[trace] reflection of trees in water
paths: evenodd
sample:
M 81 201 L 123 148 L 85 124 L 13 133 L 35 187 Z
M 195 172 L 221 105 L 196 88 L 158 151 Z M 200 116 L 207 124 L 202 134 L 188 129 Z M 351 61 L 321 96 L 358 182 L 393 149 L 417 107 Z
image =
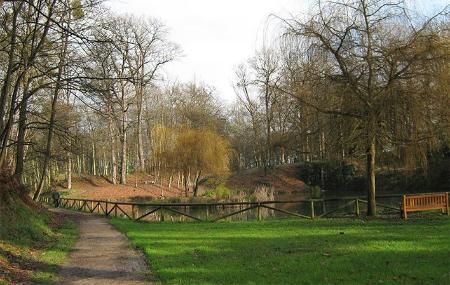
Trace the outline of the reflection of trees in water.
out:
M 257 187 L 254 193 L 255 198 L 257 202 L 266 201 L 273 201 L 274 199 L 274 188 L 271 186 L 262 185 Z M 259 211 L 259 216 L 263 219 L 274 216 L 274 210 L 269 209 L 260 207 L 259 209 L 256 209 L 256 211 Z
M 261 185 L 256 188 L 253 194 L 254 197 L 256 201 L 270 201 L 274 200 L 274 188 L 271 186 Z
M 170 206 L 174 209 L 202 219 L 211 221 L 223 216 L 251 207 L 251 205 L 213 205 L 181 206 Z M 251 194 L 238 202 L 254 202 L 271 201 L 275 200 L 273 187 L 261 185 Z M 311 216 L 311 203 L 306 198 L 304 202 L 292 203 L 269 204 L 268 206 L 308 216 Z M 315 215 L 317 216 L 342 206 L 347 201 L 338 199 L 334 199 L 322 201 L 315 201 L 314 206 Z M 230 221 L 250 220 L 254 220 L 258 218 L 258 208 L 254 208 L 224 219 Z M 283 213 L 262 207 L 259 207 L 259 216 L 263 219 L 286 217 L 287 215 Z M 192 219 L 165 209 L 163 213 L 165 221 L 192 221 Z M 339 211 L 333 214 L 333 216 L 352 215 L 356 207 L 352 204 L 343 208 Z M 380 201 L 397 207 L 400 199 L 394 196 L 393 198 L 379 198 Z M 161 214 L 159 211 L 147 216 L 144 220 L 153 221 L 157 221 L 161 220 Z M 138 206 L 138 212 L 142 215 L 156 207 Z M 360 203 L 361 212 L 364 212 L 367 205 Z
M 170 207 L 176 210 L 199 218 L 203 220 L 212 220 L 232 213 L 237 211 L 244 210 L 252 205 L 216 205 L 212 204 L 213 205 L 170 206 Z M 241 198 L 239 202 L 257 202 L 274 200 L 274 188 L 269 186 L 262 185 L 257 187 L 253 193 Z M 160 221 L 164 215 L 164 220 L 171 221 L 189 221 L 193 219 L 173 212 L 168 209 L 163 209 L 161 214 L 161 210 L 155 212 L 143 218 L 143 220 L 152 221 Z M 226 219 L 235 221 L 242 220 L 250 220 L 258 218 L 258 209 L 254 208 L 232 216 Z M 275 216 L 274 210 L 261 207 L 259 210 L 259 214 L 262 219 Z M 141 206 L 136 206 L 136 215 L 142 215 L 156 208 L 157 207 Z

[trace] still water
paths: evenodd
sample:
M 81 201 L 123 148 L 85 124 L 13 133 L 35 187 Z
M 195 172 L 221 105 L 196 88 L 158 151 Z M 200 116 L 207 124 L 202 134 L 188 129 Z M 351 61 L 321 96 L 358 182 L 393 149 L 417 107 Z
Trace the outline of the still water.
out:
M 283 193 L 274 195 L 274 200 L 281 201 L 298 201 L 293 202 L 266 204 L 267 206 L 275 209 L 252 207 L 253 205 L 201 205 L 179 206 L 172 204 L 165 206 L 163 210 L 159 210 L 154 213 L 148 215 L 141 220 L 158 221 L 192 221 L 193 219 L 177 212 L 185 213 L 198 219 L 211 221 L 222 218 L 228 221 L 236 221 L 261 219 L 284 218 L 296 218 L 295 214 L 310 217 L 316 217 L 326 214 L 327 217 L 346 217 L 355 216 L 358 212 L 362 215 L 366 212 L 367 206 L 363 195 L 356 193 L 352 195 L 343 196 L 342 193 L 328 193 L 324 192 L 321 199 L 314 199 L 311 201 L 309 193 Z M 387 207 L 398 208 L 401 201 L 401 197 L 388 197 L 380 195 L 377 199 L 380 214 L 393 215 L 398 215 L 400 211 Z M 136 208 L 138 217 L 158 208 L 154 206 L 140 206 Z M 155 201 L 142 201 L 141 199 L 140 203 L 155 203 Z M 360 197 L 361 200 L 356 201 L 356 197 Z

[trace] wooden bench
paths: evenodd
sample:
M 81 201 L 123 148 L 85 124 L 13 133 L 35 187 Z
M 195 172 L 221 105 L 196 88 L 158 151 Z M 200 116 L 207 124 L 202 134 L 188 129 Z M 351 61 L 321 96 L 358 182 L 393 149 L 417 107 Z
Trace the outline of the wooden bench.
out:
M 449 214 L 449 207 L 448 192 L 443 193 L 432 193 L 409 195 L 403 195 L 402 215 L 404 219 L 407 219 L 407 212 L 413 212 L 431 210 L 440 210 L 444 213 Z

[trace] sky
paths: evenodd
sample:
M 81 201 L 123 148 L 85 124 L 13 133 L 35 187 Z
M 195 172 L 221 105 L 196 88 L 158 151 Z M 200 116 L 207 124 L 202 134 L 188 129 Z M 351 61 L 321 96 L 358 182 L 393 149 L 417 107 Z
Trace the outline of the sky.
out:
M 164 72 L 169 80 L 190 81 L 202 82 L 216 88 L 217 96 L 229 103 L 235 98 L 232 86 L 235 67 L 253 55 L 257 47 L 263 43 L 269 21 L 276 21 L 268 16 L 272 13 L 281 16 L 288 16 L 292 13 L 306 9 L 308 1 L 288 0 L 230 0 L 224 1 L 202 0 L 109 0 L 109 4 L 114 11 L 139 16 L 143 15 L 159 19 L 170 29 L 169 38 L 181 46 L 182 52 L 182 57 L 166 66 Z
M 277 24 L 276 18 L 270 17 L 271 13 L 285 18 L 294 15 L 303 15 L 307 13 L 308 6 L 313 0 L 152 0 L 109 0 L 108 4 L 114 12 L 157 18 L 169 28 L 169 39 L 181 46 L 182 56 L 165 67 L 164 72 L 165 77 L 171 81 L 191 81 L 202 82 L 216 88 L 217 96 L 227 103 L 231 103 L 235 97 L 232 85 L 236 66 L 248 60 L 263 43 L 269 41 L 275 37 Z M 444 6 L 447 0 L 410 0 L 409 2 L 419 10 L 432 11 Z

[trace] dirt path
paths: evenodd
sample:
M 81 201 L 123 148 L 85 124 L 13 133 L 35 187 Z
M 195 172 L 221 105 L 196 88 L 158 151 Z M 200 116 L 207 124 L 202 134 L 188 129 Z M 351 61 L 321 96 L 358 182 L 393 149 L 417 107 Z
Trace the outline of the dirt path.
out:
M 73 216 L 80 222 L 80 237 L 66 261 L 62 266 L 60 273 L 61 280 L 58 284 L 72 284 L 83 285 L 81 284 L 110 285 L 118 284 L 131 285 L 152 284 L 152 282 L 146 280 L 144 274 L 147 268 L 143 254 L 132 248 L 126 237 L 115 229 L 108 223 L 106 218 L 59 209 L 55 211 L 60 211 Z

